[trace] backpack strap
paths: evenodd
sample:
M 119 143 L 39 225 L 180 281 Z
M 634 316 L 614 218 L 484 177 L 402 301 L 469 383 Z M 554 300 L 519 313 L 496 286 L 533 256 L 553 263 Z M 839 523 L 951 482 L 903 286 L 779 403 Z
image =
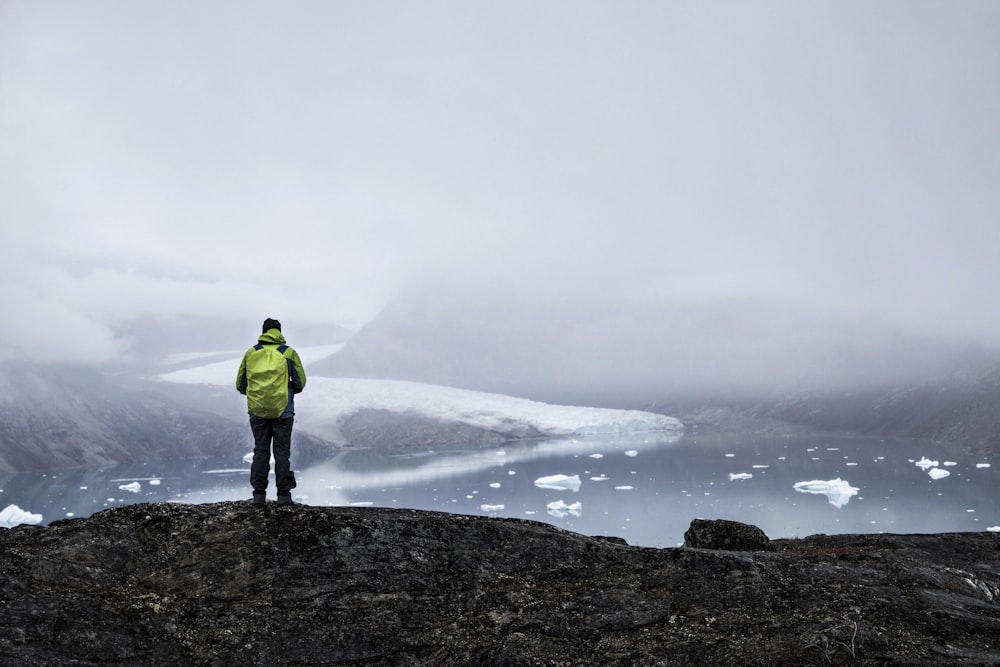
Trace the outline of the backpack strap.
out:
M 288 345 L 281 345 L 277 347 L 277 351 L 282 354 L 288 349 Z M 259 351 L 263 349 L 264 345 L 259 343 L 253 346 L 253 350 Z

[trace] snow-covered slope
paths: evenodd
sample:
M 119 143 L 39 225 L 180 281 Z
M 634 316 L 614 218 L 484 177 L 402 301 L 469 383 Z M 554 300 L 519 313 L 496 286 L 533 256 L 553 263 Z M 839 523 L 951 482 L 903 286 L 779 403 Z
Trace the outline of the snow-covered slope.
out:
M 684 426 L 676 418 L 641 411 L 555 405 L 508 396 L 405 381 L 318 377 L 309 375 L 306 391 L 296 397 L 297 427 L 324 437 L 330 436 L 344 419 L 361 412 L 374 410 L 413 416 L 446 424 L 461 424 L 511 437 L 526 433 L 549 436 L 635 433 L 649 431 L 681 432 Z M 240 359 L 234 359 L 161 375 L 159 379 L 170 382 L 224 385 L 232 385 Z M 309 361 L 330 354 L 330 347 L 299 349 L 308 373 Z

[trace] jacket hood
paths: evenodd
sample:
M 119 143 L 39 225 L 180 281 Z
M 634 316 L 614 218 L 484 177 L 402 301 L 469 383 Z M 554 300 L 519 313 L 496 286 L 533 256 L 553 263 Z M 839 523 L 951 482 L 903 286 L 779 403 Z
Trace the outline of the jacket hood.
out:
M 258 342 L 262 344 L 284 344 L 287 342 L 279 329 L 273 328 L 259 336 Z

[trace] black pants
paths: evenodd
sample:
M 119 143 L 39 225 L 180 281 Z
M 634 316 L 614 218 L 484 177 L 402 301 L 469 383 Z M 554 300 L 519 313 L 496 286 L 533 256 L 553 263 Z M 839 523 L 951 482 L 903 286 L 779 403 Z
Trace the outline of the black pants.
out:
M 296 486 L 296 480 L 290 468 L 290 459 L 291 437 L 294 418 L 276 419 L 266 419 L 251 417 L 250 424 L 255 442 L 253 459 L 251 466 L 250 481 L 255 494 L 264 494 L 267 488 L 272 446 L 275 463 L 275 478 L 278 495 L 290 495 L 291 490 Z

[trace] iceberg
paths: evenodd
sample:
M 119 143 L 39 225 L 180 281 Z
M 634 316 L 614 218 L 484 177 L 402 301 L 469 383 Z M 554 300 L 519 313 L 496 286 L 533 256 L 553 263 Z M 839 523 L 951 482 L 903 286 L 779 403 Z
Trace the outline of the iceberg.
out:
M 934 480 L 941 479 L 950 475 L 951 473 L 948 471 L 940 468 L 932 468 L 928 471 L 928 475 Z
M 581 482 L 579 475 L 575 475 L 569 476 L 560 474 L 537 478 L 534 483 L 536 487 L 541 488 L 559 490 L 570 490 L 576 492 L 580 490 Z
M 939 462 L 935 460 L 930 460 L 923 456 L 919 461 L 915 462 L 915 465 L 925 470 L 938 466 Z
M 850 486 L 847 482 L 839 478 L 827 481 L 817 480 L 799 482 L 794 484 L 793 488 L 799 492 L 826 495 L 830 504 L 838 508 L 845 506 L 849 501 L 851 497 L 857 494 L 859 488 Z
M 582 505 L 580 501 L 568 505 L 561 500 L 547 503 L 547 510 L 548 514 L 557 518 L 563 518 L 571 514 L 580 518 L 582 511 Z
M 743 480 L 752 479 L 753 475 L 750 473 L 729 473 L 729 481 L 739 480 Z
M 14 504 L 10 504 L 2 510 L 0 510 L 0 527 L 9 528 L 24 524 L 36 525 L 42 522 L 43 518 L 42 514 L 34 514 L 21 509 L 20 507 Z
M 119 485 L 119 490 L 123 490 L 128 491 L 134 493 L 139 493 L 141 490 L 141 484 L 138 482 L 134 482 L 126 484 Z

